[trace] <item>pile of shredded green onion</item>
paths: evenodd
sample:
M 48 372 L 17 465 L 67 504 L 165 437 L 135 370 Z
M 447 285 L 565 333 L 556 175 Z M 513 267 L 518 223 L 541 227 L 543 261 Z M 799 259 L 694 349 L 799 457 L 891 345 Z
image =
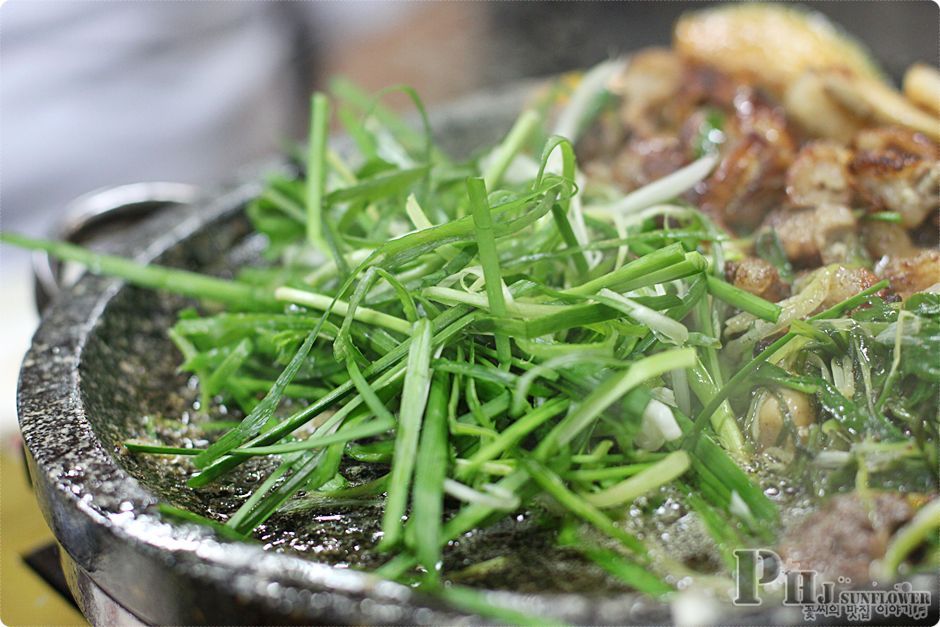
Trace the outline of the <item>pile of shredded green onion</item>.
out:
M 597 80 L 585 80 L 562 116 L 567 138 L 550 133 L 543 107 L 524 111 L 500 145 L 465 162 L 454 162 L 435 148 L 420 101 L 408 88 L 425 124 L 419 133 L 347 84 L 338 84 L 339 110 L 322 94 L 314 95 L 304 176 L 274 176 L 247 211 L 257 230 L 268 238 L 268 265 L 244 268 L 234 281 L 97 254 L 75 246 L 4 234 L 3 241 L 46 251 L 140 285 L 197 298 L 205 304 L 200 314 L 189 309 L 169 331 L 184 360 L 182 369 L 198 375 L 204 402 L 238 404 L 245 416 L 203 450 L 129 441 L 125 446 L 135 453 L 190 455 L 194 472 L 188 482 L 194 490 L 216 481 L 253 456 L 274 456 L 278 466 L 216 530 L 243 539 L 301 493 L 328 500 L 386 495 L 379 548 L 390 557 L 378 574 L 438 590 L 456 604 L 486 611 L 469 590 L 442 586 L 442 549 L 455 538 L 520 510 L 550 502 L 568 543 L 622 582 L 651 595 L 667 595 L 690 569 L 653 552 L 617 522 L 633 501 L 669 485 L 677 489 L 714 539 L 731 570 L 733 548 L 771 539 L 778 517 L 775 506 L 741 467 L 753 453 L 728 401 L 801 333 L 795 327 L 762 350 L 753 350 L 731 370 L 719 360 L 724 322 L 738 311 L 774 324 L 782 309 L 723 281 L 724 258 L 735 251 L 727 236 L 699 211 L 675 199 L 709 174 L 717 159 L 710 151 L 689 166 L 624 197 L 585 182 L 577 169 L 573 142 L 603 94 Z M 345 459 L 379 466 L 378 480 L 350 486 L 340 471 Z M 326 142 L 334 116 L 355 144 L 358 154 L 340 156 Z M 810 320 L 836 319 L 883 287 L 881 283 Z M 206 520 L 168 505 L 161 511 L 191 520 Z M 586 527 L 610 539 L 603 545 L 586 540 Z

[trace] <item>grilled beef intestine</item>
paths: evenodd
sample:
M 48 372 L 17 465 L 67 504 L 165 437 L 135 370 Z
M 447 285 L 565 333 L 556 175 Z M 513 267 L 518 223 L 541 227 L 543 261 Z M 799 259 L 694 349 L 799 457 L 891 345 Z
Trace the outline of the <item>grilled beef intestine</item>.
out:
M 851 150 L 833 141 L 820 140 L 809 142 L 803 145 L 787 172 L 786 194 L 789 206 L 795 208 L 811 208 L 827 204 L 847 206 L 851 203 L 853 194 L 853 184 L 849 168 L 852 157 Z
M 727 262 L 725 268 L 726 279 L 734 286 L 773 302 L 778 302 L 790 295 L 790 288 L 781 278 L 777 269 L 767 261 L 758 257 L 747 256 L 741 259 Z
M 897 212 L 901 218 L 901 223 L 905 228 L 912 229 L 919 226 L 940 208 L 940 149 L 920 133 L 898 128 L 882 128 L 862 131 L 855 138 L 855 154 L 850 166 L 857 180 L 856 189 L 860 198 L 868 209 L 875 212 L 883 210 Z
M 858 493 L 840 494 L 829 499 L 823 508 L 788 526 L 782 542 L 777 548 L 778 553 L 796 569 L 815 570 L 828 579 L 859 585 L 871 579 L 870 569 L 873 561 L 884 556 L 891 535 L 914 515 L 906 496 L 885 492 L 862 495 Z
M 914 256 L 888 258 L 877 268 L 882 276 L 889 280 L 894 291 L 900 296 L 905 299 L 917 292 L 940 289 L 940 249 L 920 249 Z
M 912 244 L 909 234 L 940 229 L 940 147 L 926 136 L 904 127 L 861 128 L 848 142 L 812 139 L 787 118 L 785 109 L 761 89 L 711 67 L 693 63 L 664 48 L 639 52 L 610 89 L 621 97 L 617 149 L 609 141 L 602 151 L 587 155 L 585 169 L 628 193 L 689 163 L 699 155 L 702 131 L 708 119 L 722 118 L 720 160 L 711 174 L 684 197 L 729 231 L 744 236 L 767 229 L 775 232 L 791 264 L 806 271 L 826 264 L 865 265 L 896 284 L 902 298 L 940 282 L 940 252 Z M 880 212 L 896 212 L 901 224 L 882 222 Z M 782 292 L 776 287 L 767 295 L 776 296 Z M 937 241 L 933 232 L 926 239 Z

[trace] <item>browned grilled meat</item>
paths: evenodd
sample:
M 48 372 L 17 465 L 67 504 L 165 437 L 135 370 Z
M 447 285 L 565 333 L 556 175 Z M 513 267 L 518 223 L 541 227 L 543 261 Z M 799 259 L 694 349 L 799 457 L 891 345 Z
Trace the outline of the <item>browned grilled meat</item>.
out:
M 886 126 L 866 129 L 859 132 L 854 139 L 853 145 L 856 151 L 871 152 L 884 152 L 891 151 L 903 155 L 915 156 L 925 159 L 935 159 L 940 158 L 940 148 L 928 138 L 922 134 L 905 128 Z
M 793 211 L 778 209 L 768 214 L 763 227 L 775 232 L 789 261 L 800 267 L 815 267 L 821 263 L 819 249 L 814 236 L 815 220 L 815 212 L 812 208 Z
M 848 167 L 853 155 L 848 149 L 835 142 L 829 141 L 814 141 L 803 146 L 787 172 L 786 195 L 791 206 L 797 208 L 809 208 L 827 204 L 832 204 L 848 207 L 852 199 L 852 183 Z
M 815 267 L 823 264 L 849 262 L 857 259 L 860 249 L 856 231 L 857 223 L 853 213 L 846 206 L 834 205 L 821 205 L 813 209 L 802 209 L 794 210 L 778 209 L 768 215 L 764 227 L 775 231 L 789 260 L 799 267 Z
M 611 179 L 625 190 L 632 190 L 647 184 L 671 173 L 685 165 L 688 161 L 687 152 L 680 143 L 679 139 L 673 136 L 657 136 L 648 138 L 637 138 L 628 143 L 625 149 L 614 160 L 611 170 Z
M 858 585 L 871 580 L 870 563 L 883 556 L 892 533 L 912 517 L 912 509 L 904 497 L 893 493 L 884 493 L 866 497 L 853 493 L 833 496 L 822 509 L 814 513 L 800 523 L 789 528 L 778 551 L 781 557 L 802 569 L 815 570 L 831 580 L 846 576 Z
M 698 204 L 700 208 L 727 228 L 736 232 L 749 231 L 759 225 L 770 210 L 780 205 L 783 199 L 783 185 L 786 168 L 782 167 L 777 149 L 756 133 L 751 133 L 733 144 L 727 151 L 713 174 L 702 183 Z
M 702 183 L 698 205 L 726 227 L 737 232 L 749 232 L 761 223 L 768 212 L 783 203 L 787 171 L 794 157 L 795 145 L 783 111 L 751 87 L 741 86 L 735 90 L 729 102 L 718 102 L 728 114 L 724 130 L 727 140 L 723 148 L 721 161 L 711 176 Z
M 925 135 L 905 128 L 883 127 L 859 130 L 850 146 L 826 139 L 799 144 L 782 108 L 757 87 L 713 68 L 684 59 L 669 50 L 653 49 L 636 55 L 613 89 L 624 98 L 620 113 L 619 150 L 604 144 L 607 157 L 585 167 L 591 174 L 629 191 L 666 176 L 695 159 L 703 132 L 716 117 L 723 120 L 719 162 L 714 171 L 685 197 L 729 231 L 748 234 L 758 227 L 775 231 L 789 260 L 798 268 L 809 269 L 832 263 L 848 267 L 878 261 L 878 274 L 895 282 L 898 295 L 905 296 L 939 282 L 938 253 L 933 248 L 940 219 L 940 147 Z M 729 266 L 728 279 L 748 291 L 774 301 L 787 295 L 789 288 L 762 261 L 747 259 Z M 845 289 L 833 290 L 842 293 L 872 285 L 874 274 L 844 271 Z M 871 212 L 892 211 L 901 215 L 901 225 L 856 218 L 858 207 Z
M 907 298 L 914 293 L 925 290 L 940 283 L 940 250 L 934 249 L 923 249 L 914 256 L 889 259 L 882 272 L 884 277 L 889 280 L 893 289 L 903 298 Z
M 932 213 L 940 209 L 940 149 L 922 134 L 899 128 L 880 128 L 862 131 L 855 139 L 856 152 L 851 164 L 851 170 L 855 177 L 857 194 L 873 211 L 885 210 L 898 212 L 901 216 L 903 226 L 909 229 L 918 226 Z
M 674 118 L 669 116 L 669 103 L 673 102 L 683 83 L 685 67 L 680 58 L 672 50 L 661 48 L 653 48 L 633 54 L 625 71 L 613 84 L 612 90 L 624 98 L 620 119 L 633 136 L 647 137 L 658 134 L 672 125 Z
M 875 274 L 866 268 L 839 266 L 830 281 L 828 294 L 820 307 L 821 310 L 831 307 L 843 301 L 876 284 L 879 280 Z
M 839 263 L 859 263 L 862 259 L 862 246 L 857 231 L 857 221 L 854 214 L 848 207 L 841 205 L 823 205 L 818 206 L 814 211 L 815 225 L 814 235 L 819 252 L 820 259 L 823 264 Z
M 727 76 L 713 69 L 691 65 L 686 72 L 686 79 L 676 99 L 676 107 L 684 121 L 679 132 L 680 138 L 691 154 L 707 111 L 716 110 L 722 113 L 725 121 L 722 130 L 726 140 L 721 149 L 721 160 L 715 171 L 701 184 L 693 198 L 700 207 L 729 229 L 745 233 L 760 224 L 767 212 L 782 202 L 786 171 L 793 158 L 795 145 L 783 111 L 753 87 L 737 83 Z
M 737 287 L 773 302 L 777 302 L 790 295 L 790 290 L 788 284 L 784 283 L 775 267 L 765 260 L 755 257 L 746 257 L 741 260 L 727 263 L 725 271 L 727 280 Z
M 903 227 L 897 224 L 880 221 L 869 220 L 863 222 L 861 231 L 864 244 L 873 260 L 877 261 L 886 256 L 890 258 L 907 257 L 916 254 L 917 250 L 913 243 L 909 234 Z

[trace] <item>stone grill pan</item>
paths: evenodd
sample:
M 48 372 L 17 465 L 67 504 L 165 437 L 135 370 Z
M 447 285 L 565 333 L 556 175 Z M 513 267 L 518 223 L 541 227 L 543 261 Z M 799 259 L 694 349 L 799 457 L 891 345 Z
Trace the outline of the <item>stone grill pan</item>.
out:
M 382 559 L 371 552 L 381 507 L 277 515 L 260 531 L 258 543 L 227 542 L 204 527 L 162 519 L 153 508 L 160 500 L 207 515 L 230 510 L 265 471 L 263 464 L 249 465 L 224 485 L 196 492 L 186 489 L 183 463 L 152 456 L 131 456 L 122 451 L 120 442 L 133 437 L 186 438 L 185 428 L 167 432 L 166 420 L 193 415 L 194 391 L 185 376 L 176 373 L 179 356 L 165 335 L 180 308 L 194 304 L 173 296 L 127 286 L 119 281 L 87 274 L 52 300 L 23 364 L 18 391 L 19 418 L 32 482 L 43 512 L 60 545 L 63 565 L 73 593 L 88 618 L 95 624 L 465 624 L 486 622 L 429 596 L 350 568 L 376 566 Z M 600 571 L 555 548 L 550 536 L 523 516 L 460 541 L 449 559 L 469 561 L 466 556 L 508 556 L 513 566 L 494 579 L 475 583 L 491 590 L 494 601 L 552 620 L 587 624 L 670 623 L 670 608 L 612 585 Z M 229 276 L 230 269 L 257 258 L 261 244 L 243 214 L 244 204 L 261 190 L 260 172 L 252 180 L 209 194 L 190 204 L 168 207 L 103 242 L 104 249 L 170 265 Z M 532 85 L 469 98 L 432 116 L 435 132 L 444 150 L 465 155 L 498 139 L 509 128 Z M 798 616 L 779 606 L 748 613 L 722 608 L 721 622 L 776 624 L 798 622 Z

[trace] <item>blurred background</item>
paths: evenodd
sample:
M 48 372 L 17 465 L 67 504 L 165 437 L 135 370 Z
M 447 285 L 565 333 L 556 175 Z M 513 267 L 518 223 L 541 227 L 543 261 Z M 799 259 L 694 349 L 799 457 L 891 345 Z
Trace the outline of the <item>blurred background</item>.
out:
M 432 107 L 484 88 L 496 88 L 525 77 L 544 76 L 586 66 L 638 47 L 669 44 L 672 23 L 682 12 L 707 6 L 704 2 L 156 2 L 118 2 L 9 0 L 0 7 L 0 229 L 39 235 L 49 234 L 74 197 L 100 187 L 140 181 L 175 181 L 213 189 L 305 135 L 308 94 L 340 74 L 369 91 L 404 82 L 415 87 Z M 19 364 L 37 322 L 28 254 L 0 247 L 0 282 L 3 299 L 2 356 L 0 360 L 0 438 L 3 448 L 2 546 L 0 616 L 6 624 L 72 623 L 82 620 L 20 564 L 19 554 L 49 537 L 29 496 L 16 452 L 15 383 Z M 914 61 L 938 62 L 938 6 L 930 0 L 883 2 L 802 2 L 827 15 L 865 43 L 895 80 Z

